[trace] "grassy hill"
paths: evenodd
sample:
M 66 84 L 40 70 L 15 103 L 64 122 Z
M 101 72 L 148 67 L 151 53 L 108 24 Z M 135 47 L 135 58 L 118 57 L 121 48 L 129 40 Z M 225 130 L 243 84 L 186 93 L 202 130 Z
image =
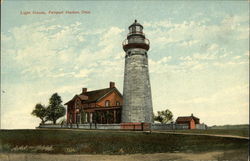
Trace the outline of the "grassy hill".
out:
M 215 125 L 208 128 L 212 129 L 249 129 L 249 125 L 247 124 L 240 124 L 238 125 Z
M 223 135 L 229 135 L 236 136 L 249 137 L 249 130 L 245 128 L 241 129 L 237 128 L 233 129 L 227 128 L 229 129 L 223 128 L 219 128 L 217 129 L 200 130 L 196 129 L 188 130 L 170 130 L 167 132 L 182 133 L 191 133 L 206 134 Z
M 206 136 L 179 135 L 171 134 L 154 133 L 134 132 L 103 131 L 72 130 L 0 130 L 0 152 L 12 152 L 16 153 L 20 152 L 33 153 L 43 153 L 80 154 L 121 154 L 144 153 L 182 152 L 204 152 L 218 150 L 222 150 L 239 149 L 243 151 L 243 153 L 247 153 L 248 144 L 248 140 L 244 139 L 227 138 Z

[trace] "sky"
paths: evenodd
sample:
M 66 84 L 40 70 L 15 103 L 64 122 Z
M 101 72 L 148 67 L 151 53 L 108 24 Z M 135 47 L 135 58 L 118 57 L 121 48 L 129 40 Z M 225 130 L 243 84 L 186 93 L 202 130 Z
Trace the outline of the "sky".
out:
M 150 49 L 148 53 L 149 69 L 154 112 L 167 109 L 172 111 L 175 119 L 179 116 L 188 116 L 192 113 L 199 118 L 200 122 L 208 125 L 243 124 L 249 123 L 249 6 L 248 1 L 131 1 L 19 1 L 4 0 L 1 6 L 1 129 L 13 129 L 34 128 L 39 125 L 40 120 L 30 114 L 37 102 L 48 106 L 48 100 L 52 94 L 57 92 L 62 98 L 64 104 L 76 94 L 81 93 L 81 88 L 86 87 L 90 90 L 107 88 L 110 81 L 114 81 L 118 89 L 122 94 L 123 84 L 125 53 L 122 48 L 122 43 L 126 38 L 128 31 L 128 26 L 132 24 L 136 18 L 144 27 L 144 33 L 150 41 Z M 83 14 L 65 14 L 66 10 L 83 12 Z M 23 14 L 32 11 L 48 13 L 46 14 Z M 64 14 L 48 14 L 50 11 L 63 11 Z

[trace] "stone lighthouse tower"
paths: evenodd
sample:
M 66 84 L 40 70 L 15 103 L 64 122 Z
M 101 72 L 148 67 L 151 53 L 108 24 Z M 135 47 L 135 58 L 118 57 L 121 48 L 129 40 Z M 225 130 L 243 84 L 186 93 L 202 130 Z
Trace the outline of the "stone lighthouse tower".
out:
M 123 43 L 123 48 L 126 53 L 125 58 L 124 82 L 123 91 L 123 97 L 124 101 L 122 111 L 122 123 L 152 123 L 152 117 L 153 113 L 152 102 L 150 81 L 149 77 L 148 62 L 148 56 L 147 52 L 149 49 L 149 40 L 145 36 L 143 32 L 143 26 L 135 20 L 133 24 L 129 26 L 129 32 L 126 39 Z

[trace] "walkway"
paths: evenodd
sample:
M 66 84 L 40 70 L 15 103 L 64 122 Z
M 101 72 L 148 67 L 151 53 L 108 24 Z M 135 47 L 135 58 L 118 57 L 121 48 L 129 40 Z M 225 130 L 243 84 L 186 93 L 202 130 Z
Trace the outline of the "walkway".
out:
M 206 136 L 221 137 L 232 138 L 245 139 L 249 140 L 249 137 L 239 136 L 233 135 L 215 134 L 209 134 L 193 133 L 177 132 L 161 131 L 153 131 L 153 133 L 164 133 L 171 134 L 186 135 L 196 135 L 201 136 L 199 135 Z

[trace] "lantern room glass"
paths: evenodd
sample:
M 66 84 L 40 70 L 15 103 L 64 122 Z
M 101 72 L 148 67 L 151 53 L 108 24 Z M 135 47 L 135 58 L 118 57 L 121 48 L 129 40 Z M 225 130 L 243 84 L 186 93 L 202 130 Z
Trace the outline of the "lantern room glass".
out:
M 142 27 L 140 26 L 136 26 L 136 32 L 142 32 Z
M 132 33 L 142 33 L 142 27 L 140 26 L 133 26 L 129 28 L 129 32 Z

